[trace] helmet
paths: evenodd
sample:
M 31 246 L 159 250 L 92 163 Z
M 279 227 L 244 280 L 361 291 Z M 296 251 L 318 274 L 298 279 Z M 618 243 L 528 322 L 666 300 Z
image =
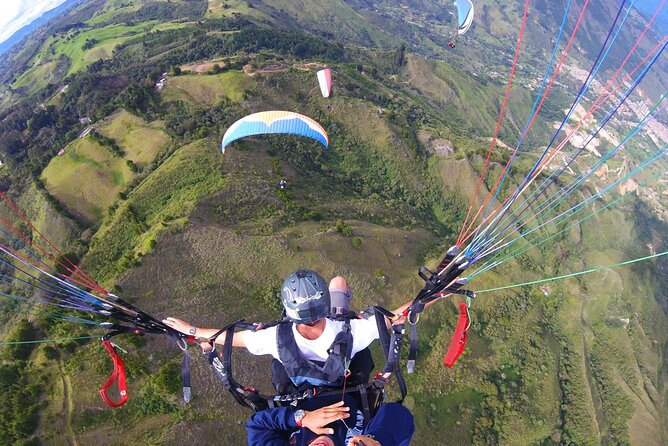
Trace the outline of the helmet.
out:
M 311 323 L 319 320 L 329 315 L 330 311 L 330 297 L 328 286 L 323 277 L 313 271 L 300 269 L 291 274 L 284 280 L 281 292 L 281 296 L 286 315 L 289 319 L 296 323 Z

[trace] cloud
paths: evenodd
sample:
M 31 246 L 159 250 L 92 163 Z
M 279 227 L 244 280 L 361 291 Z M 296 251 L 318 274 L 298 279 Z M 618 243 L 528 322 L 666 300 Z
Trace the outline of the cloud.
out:
M 46 12 L 66 2 L 68 0 L 2 0 L 2 8 L 0 8 L 0 43 L 5 41 L 20 29 L 41 16 Z

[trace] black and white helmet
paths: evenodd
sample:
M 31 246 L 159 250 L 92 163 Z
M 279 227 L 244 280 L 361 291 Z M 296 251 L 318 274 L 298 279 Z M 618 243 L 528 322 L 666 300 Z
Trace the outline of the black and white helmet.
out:
M 323 277 L 313 271 L 300 269 L 291 274 L 284 280 L 281 292 L 281 296 L 286 315 L 291 320 L 296 323 L 300 323 L 309 324 L 324 318 L 330 314 L 330 296 L 327 284 Z

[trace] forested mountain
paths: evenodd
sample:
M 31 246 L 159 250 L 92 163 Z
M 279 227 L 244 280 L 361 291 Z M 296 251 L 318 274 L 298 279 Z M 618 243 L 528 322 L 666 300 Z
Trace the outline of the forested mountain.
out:
M 31 22 L 22 27 L 9 36 L 3 36 L 3 40 L 0 44 L 0 54 L 4 53 L 29 35 L 38 28 L 45 24 L 55 17 L 59 16 L 68 9 L 76 5 L 78 0 L 69 0 L 71 1 L 66 1 L 54 8 L 45 12 L 40 16 L 36 18 Z
M 456 11 L 451 1 L 393 0 L 91 0 L 52 19 L 4 55 L 0 63 L 0 189 L 34 225 L 33 229 L 5 204 L 0 209 L 0 220 L 28 233 L 26 242 L 48 237 L 60 251 L 87 270 L 98 283 L 155 317 L 177 316 L 202 326 L 220 327 L 234 320 L 267 321 L 280 317 L 279 292 L 283 277 L 299 267 L 311 268 L 328 277 L 343 273 L 352 284 L 356 309 L 377 303 L 391 309 L 414 297 L 425 282 L 415 273 L 421 265 L 435 268 L 491 190 L 505 177 L 492 203 L 503 204 L 542 159 L 543 149 L 561 144 L 502 225 L 504 233 L 485 248 L 493 249 L 512 239 L 517 244 L 474 265 L 468 287 L 479 292 L 471 307 L 472 322 L 467 350 L 451 370 L 442 365 L 458 316 L 457 297 L 445 299 L 421 316 L 416 374 L 407 375 L 409 395 L 404 404 L 416 414 L 415 444 L 578 444 L 665 444 L 668 440 L 666 373 L 668 287 L 666 252 L 668 211 L 666 88 L 665 10 L 635 10 L 627 1 L 587 0 L 531 2 L 523 25 L 525 2 L 477 0 L 472 28 L 454 41 Z M 162 336 L 119 336 L 113 340 L 125 349 L 130 399 L 121 409 L 106 408 L 97 391 L 112 369 L 99 341 L 101 319 L 81 312 L 53 312 L 38 295 L 16 290 L 24 275 L 11 276 L 11 263 L 2 259 L 0 293 L 1 444 L 244 444 L 247 410 L 235 404 L 202 357 L 193 354 L 193 402 L 181 403 L 180 350 Z M 264 110 L 292 110 L 317 120 L 329 133 L 329 149 L 300 137 L 272 135 L 239 140 L 220 153 L 222 135 L 238 118 Z M 269 393 L 269 360 L 239 352 L 234 355 L 238 380 Z M 332 69 L 334 86 L 330 98 L 321 97 L 315 72 L 325 66 Z M 645 261 L 579 275 L 586 271 L 645 257 Z M 375 349 L 376 366 L 383 363 L 381 350 Z M 397 388 L 390 387 L 388 399 L 397 398 Z M 49 343 L 10 343 L 49 339 Z

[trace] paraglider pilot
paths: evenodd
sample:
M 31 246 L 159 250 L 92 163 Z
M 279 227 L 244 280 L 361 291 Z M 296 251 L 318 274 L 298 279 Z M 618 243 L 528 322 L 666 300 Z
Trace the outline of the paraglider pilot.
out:
M 331 314 L 332 294 L 337 302 L 343 294 L 343 300 L 350 300 L 351 292 L 345 279 L 341 276 L 334 277 L 329 284 L 316 272 L 309 270 L 297 270 L 286 278 L 282 286 L 281 297 L 286 317 L 281 323 L 258 331 L 247 330 L 235 332 L 232 342 L 233 347 L 244 347 L 253 355 L 271 355 L 284 365 L 290 382 L 296 387 L 309 386 L 325 386 L 339 387 L 345 373 L 343 353 L 339 355 L 330 355 L 330 347 L 336 342 L 350 348 L 349 358 L 353 359 L 357 353 L 365 349 L 380 335 L 374 319 L 353 319 L 346 322 L 327 318 Z M 188 322 L 169 316 L 163 322 L 177 331 L 201 338 L 209 338 L 217 333 L 219 329 L 195 327 Z M 325 369 L 329 372 L 324 375 L 320 367 L 312 367 L 311 362 L 329 363 Z M 213 341 L 218 344 L 224 344 L 226 334 L 222 333 Z M 344 341 L 337 337 L 347 323 L 346 331 L 350 336 L 346 335 Z M 395 314 L 404 310 L 402 306 Z
M 244 347 L 253 355 L 271 355 L 281 363 L 288 382 L 300 389 L 316 386 L 328 386 L 339 389 L 346 374 L 345 364 L 351 359 L 350 368 L 352 372 L 356 354 L 363 351 L 380 335 L 374 318 L 365 319 L 335 320 L 328 317 L 332 314 L 332 306 L 347 309 L 352 293 L 344 277 L 338 276 L 332 279 L 329 284 L 316 272 L 309 270 L 297 270 L 284 280 L 281 291 L 281 297 L 286 317 L 276 325 L 256 331 L 247 330 L 235 332 L 232 341 L 232 347 Z M 307 424 L 303 424 L 314 434 L 321 433 L 334 436 L 328 442 L 315 435 L 305 442 L 293 443 L 269 441 L 280 431 L 279 437 L 287 434 L 296 435 L 291 429 L 295 429 L 305 439 L 305 434 L 297 422 L 290 420 L 293 415 L 299 417 L 302 413 L 291 407 L 276 408 L 274 416 L 266 415 L 267 411 L 258 412 L 251 420 L 249 430 L 249 445 L 281 445 L 296 444 L 328 446 L 343 446 L 338 430 L 324 429 L 331 421 L 342 420 L 345 413 L 357 414 L 353 419 L 359 419 L 359 410 L 354 409 L 354 401 L 345 400 L 345 406 L 334 406 L 325 411 L 325 404 L 332 405 L 335 401 L 326 402 L 326 398 L 317 398 L 317 407 L 300 405 Z M 177 331 L 201 338 L 209 338 L 220 332 L 215 328 L 200 328 L 180 319 L 169 317 L 162 321 Z M 404 408 L 387 404 L 381 406 L 374 420 L 399 426 L 398 417 L 409 419 L 406 415 L 395 415 Z M 410 424 L 402 426 L 395 442 L 381 441 L 382 446 L 409 445 L 402 438 L 410 438 L 414 429 L 411 416 Z M 344 433 L 344 440 L 353 445 L 379 445 L 368 439 L 350 443 L 354 434 L 362 431 L 349 423 Z M 310 421 L 324 412 L 334 417 L 318 427 Z M 400 316 L 411 305 L 412 299 L 392 312 Z M 213 342 L 224 345 L 226 333 L 221 333 Z M 393 324 L 404 323 L 404 316 L 394 319 Z M 364 432 L 376 425 L 371 421 Z M 273 382 L 279 392 L 279 383 Z M 256 442 L 251 435 L 258 435 Z

